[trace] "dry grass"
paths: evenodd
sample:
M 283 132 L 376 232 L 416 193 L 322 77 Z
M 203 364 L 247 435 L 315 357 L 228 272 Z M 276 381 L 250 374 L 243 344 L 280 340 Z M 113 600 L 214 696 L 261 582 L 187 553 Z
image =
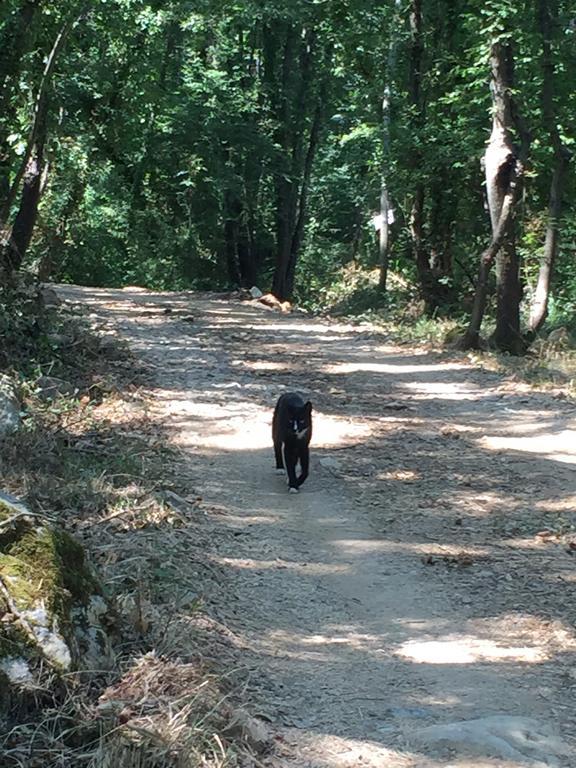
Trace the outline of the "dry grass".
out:
M 100 699 L 98 710 L 103 718 L 111 716 L 112 722 L 121 724 L 111 730 L 100 742 L 90 765 L 96 768 L 107 766 L 178 766 L 184 768 L 199 766 L 226 766 L 235 758 L 232 749 L 219 734 L 224 730 L 232 713 L 216 683 L 198 663 L 187 664 L 158 657 L 152 652 L 138 658 L 117 683 L 106 690 Z
M 514 357 L 493 352 L 471 353 L 467 356 L 473 363 L 489 370 L 495 371 L 508 377 L 512 382 L 524 384 L 540 389 L 556 391 L 559 396 L 576 397 L 576 351 L 568 346 L 565 341 L 560 342 L 538 339 L 532 346 L 528 354 L 523 357 Z
M 171 448 L 161 426 L 150 417 L 144 376 L 136 377 L 134 362 L 119 352 L 112 366 L 93 352 L 99 347 L 90 332 L 78 325 L 74 331 L 77 341 L 85 337 L 85 344 L 76 344 L 76 366 L 59 359 L 57 370 L 75 384 L 78 394 L 47 402 L 37 395 L 33 377 L 24 380 L 21 387 L 26 414 L 22 430 L 0 447 L 0 468 L 4 489 L 25 500 L 34 512 L 55 520 L 83 543 L 116 607 L 115 645 L 118 665 L 113 671 L 71 674 L 59 679 L 47 669 L 43 686 L 11 702 L 0 742 L 0 766 L 24 768 L 190 768 L 203 765 L 217 768 L 258 763 L 243 735 L 226 738 L 224 732 L 235 711 L 228 699 L 233 686 L 217 677 L 217 653 L 205 655 L 211 632 L 201 610 L 204 595 L 218 593 L 223 574 L 207 558 L 212 527 L 182 456 Z

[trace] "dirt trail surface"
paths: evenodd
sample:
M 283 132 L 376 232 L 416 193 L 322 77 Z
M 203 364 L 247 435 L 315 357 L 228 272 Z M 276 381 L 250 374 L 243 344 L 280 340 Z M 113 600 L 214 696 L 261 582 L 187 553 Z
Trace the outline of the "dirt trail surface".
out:
M 119 291 L 60 287 L 65 299 L 86 304 L 99 321 L 122 336 L 152 371 L 154 409 L 188 455 L 196 492 L 211 504 L 215 532 L 208 557 L 225 576 L 220 595 L 208 598 L 208 610 L 224 631 L 229 663 L 245 670 L 245 695 L 252 712 L 268 720 L 275 749 L 260 761 L 273 766 L 424 768 L 516 768 L 520 766 L 576 766 L 575 568 L 576 542 L 576 412 L 573 403 L 549 394 L 530 392 L 491 373 L 441 355 L 393 347 L 370 329 L 320 321 L 297 314 L 285 316 L 245 303 L 198 294 L 154 294 L 136 289 Z M 288 494 L 284 479 L 274 474 L 270 434 L 271 413 L 278 394 L 288 390 L 299 390 L 313 400 L 315 417 L 311 475 L 298 496 Z

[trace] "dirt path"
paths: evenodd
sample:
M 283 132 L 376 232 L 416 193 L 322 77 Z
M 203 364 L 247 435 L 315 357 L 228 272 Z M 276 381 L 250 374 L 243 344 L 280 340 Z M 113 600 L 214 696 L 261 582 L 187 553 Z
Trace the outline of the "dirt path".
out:
M 299 316 L 281 316 L 249 305 L 191 295 L 61 288 L 68 300 L 85 302 L 98 317 L 129 341 L 134 351 L 154 369 L 154 407 L 181 446 L 189 450 L 197 490 L 213 507 L 219 530 L 209 557 L 225 572 L 226 600 L 221 596 L 209 609 L 227 629 L 231 659 L 246 670 L 247 697 L 254 711 L 269 720 L 276 735 L 276 753 L 266 760 L 276 766 L 423 768 L 482 768 L 492 766 L 576 765 L 575 646 L 576 411 L 572 403 L 507 384 L 499 376 L 433 355 L 393 348 L 365 329 L 325 323 Z M 271 412 L 277 395 L 290 388 L 305 392 L 315 404 L 312 474 L 299 496 L 288 495 L 283 479 L 274 475 L 270 443 Z M 563 736 L 560 744 L 549 728 Z

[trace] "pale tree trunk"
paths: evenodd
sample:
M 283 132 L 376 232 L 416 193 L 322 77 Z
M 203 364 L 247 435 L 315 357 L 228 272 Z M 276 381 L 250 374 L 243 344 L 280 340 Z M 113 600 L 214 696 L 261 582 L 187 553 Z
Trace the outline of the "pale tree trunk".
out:
M 521 291 L 514 233 L 514 217 L 516 205 L 522 189 L 524 170 L 524 157 L 527 151 L 527 140 L 514 109 L 511 93 L 513 86 L 513 60 L 510 43 L 494 41 L 491 47 L 490 61 L 491 71 L 490 87 L 493 107 L 492 130 L 485 154 L 486 189 L 492 229 L 492 241 L 481 257 L 474 303 L 470 323 L 461 343 L 464 348 L 475 348 L 479 347 L 480 331 L 486 305 L 489 273 L 496 260 L 497 266 L 497 307 L 496 328 L 492 339 L 498 349 L 516 354 L 523 352 L 526 345 L 520 334 L 519 308 L 521 297 Z M 523 138 L 521 150 L 516 149 L 510 134 L 514 128 Z
M 379 238 L 378 242 L 379 250 L 379 287 L 382 292 L 386 292 L 389 263 L 389 256 L 390 226 L 389 217 L 390 205 L 387 182 L 386 176 L 383 175 L 381 181 L 379 225 Z
M 542 75 L 542 87 L 541 96 L 543 119 L 554 154 L 554 164 L 550 187 L 548 209 L 548 218 L 544 248 L 536 287 L 529 320 L 529 330 L 533 335 L 539 331 L 547 318 L 551 284 L 558 247 L 560 220 L 562 209 L 562 193 L 565 174 L 571 155 L 561 140 L 556 121 L 556 112 L 554 103 L 555 75 L 552 46 L 553 28 L 557 21 L 557 8 L 554 0 L 536 0 L 538 26 L 542 41 L 541 61 Z
M 497 349 L 515 354 L 522 354 L 527 347 L 520 330 L 520 306 L 522 295 L 515 232 L 515 205 L 523 186 L 524 158 L 527 152 L 528 140 L 511 95 L 514 87 L 514 62 L 511 43 L 497 42 L 492 45 L 491 56 L 492 80 L 491 87 L 494 112 L 493 132 L 485 154 L 486 166 L 487 194 L 493 233 L 498 228 L 504 202 L 509 187 L 513 182 L 516 187 L 516 196 L 513 202 L 510 219 L 500 248 L 496 255 L 497 290 L 496 325 L 492 340 Z M 514 131 L 519 135 L 521 142 L 520 149 L 513 142 L 511 136 Z M 515 174 L 511 170 L 513 165 Z

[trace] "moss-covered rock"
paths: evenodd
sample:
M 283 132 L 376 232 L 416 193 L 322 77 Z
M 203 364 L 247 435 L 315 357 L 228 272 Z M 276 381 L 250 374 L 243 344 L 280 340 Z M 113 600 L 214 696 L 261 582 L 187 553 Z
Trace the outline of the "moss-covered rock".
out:
M 36 669 L 46 662 L 57 671 L 73 669 L 99 669 L 110 666 L 114 659 L 105 626 L 109 607 L 100 584 L 88 564 L 82 546 L 66 532 L 33 515 L 22 503 L 6 494 L 0 493 L 0 674 L 4 674 L 12 684 L 23 687 L 34 683 Z

